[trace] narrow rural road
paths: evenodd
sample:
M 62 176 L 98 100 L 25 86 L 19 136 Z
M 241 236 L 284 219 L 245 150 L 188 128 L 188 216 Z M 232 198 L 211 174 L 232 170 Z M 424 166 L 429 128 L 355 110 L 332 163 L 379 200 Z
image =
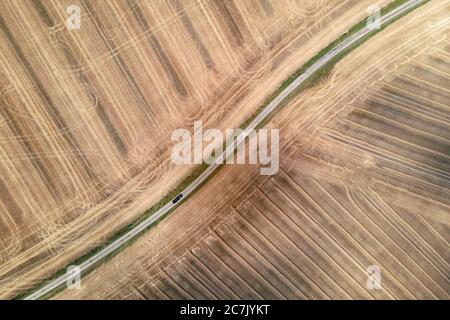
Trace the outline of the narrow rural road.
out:
M 356 33 L 345 39 L 338 45 L 332 49 L 318 60 L 299 76 L 273 100 L 262 110 L 241 134 L 236 139 L 236 143 L 227 148 L 219 157 L 223 157 L 227 158 L 261 122 L 265 120 L 274 109 L 287 97 L 308 79 L 312 75 L 335 57 L 373 31 L 367 26 Z M 136 237 L 144 230 L 153 224 L 181 202 L 206 180 L 220 165 L 214 163 L 207 168 L 203 173 L 181 192 L 182 197 L 177 203 L 169 202 L 148 218 L 116 240 L 79 265 L 80 272 L 85 271 L 119 248 L 123 246 L 132 239 Z M 73 274 L 67 273 L 51 281 L 25 298 L 25 300 L 33 300 L 38 299 L 69 281 L 73 278 Z M 423 0 L 410 0 L 381 17 L 381 25 L 386 24 L 416 6 L 420 4 Z

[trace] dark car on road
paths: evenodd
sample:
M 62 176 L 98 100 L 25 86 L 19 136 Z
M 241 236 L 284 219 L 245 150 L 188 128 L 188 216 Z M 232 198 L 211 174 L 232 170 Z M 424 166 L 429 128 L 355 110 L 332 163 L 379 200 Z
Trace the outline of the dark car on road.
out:
M 176 204 L 183 196 L 182 194 L 178 194 L 172 201 L 173 204 Z

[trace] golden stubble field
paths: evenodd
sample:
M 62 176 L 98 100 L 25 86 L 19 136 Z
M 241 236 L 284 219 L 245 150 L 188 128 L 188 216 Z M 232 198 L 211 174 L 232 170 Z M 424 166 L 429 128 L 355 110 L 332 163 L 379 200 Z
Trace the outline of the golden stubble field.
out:
M 364 17 L 369 4 L 385 5 L 388 1 L 330 0 L 312 0 L 273 2 L 264 0 L 198 0 L 139 1 L 8 0 L 0 2 L 0 298 L 8 298 L 24 290 L 63 267 L 135 219 L 187 176 L 192 167 L 174 167 L 169 160 L 171 131 L 179 127 L 192 128 L 193 120 L 203 120 L 204 127 L 233 128 L 243 123 L 278 85 L 317 52 Z M 73 3 L 81 7 L 81 30 L 65 29 L 66 8 Z
M 81 290 L 64 290 L 55 298 L 108 299 L 241 298 L 306 299 L 352 298 L 374 299 L 450 299 L 450 254 L 448 249 L 450 240 L 450 106 L 450 1 L 433 1 L 398 21 L 346 57 L 334 69 L 319 85 L 299 94 L 267 126 L 281 128 L 281 171 L 273 177 L 261 177 L 256 166 L 226 166 L 203 188 L 165 220 L 132 245 L 83 279 Z M 381 289 L 368 291 L 366 267 L 377 264 L 381 271 Z

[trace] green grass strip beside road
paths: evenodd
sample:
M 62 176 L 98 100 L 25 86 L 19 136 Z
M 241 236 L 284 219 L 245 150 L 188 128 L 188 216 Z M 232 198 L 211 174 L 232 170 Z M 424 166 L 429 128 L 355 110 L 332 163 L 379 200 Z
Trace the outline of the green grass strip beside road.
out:
M 67 267 L 71 265 L 79 265 L 97 253 L 143 221 L 152 215 L 181 192 L 202 174 L 208 166 L 204 163 L 195 168 L 190 175 L 153 206 L 147 210 L 137 219 L 117 232 L 100 245 L 92 249 L 71 263 L 66 267 L 59 270 L 50 277 L 15 297 L 14 299 L 22 299 L 45 285 L 45 284 L 54 280 L 66 273 Z M 245 129 L 257 115 L 274 99 L 299 76 L 312 65 L 346 38 L 363 29 L 367 24 L 368 17 L 355 25 L 344 34 L 323 49 L 282 83 L 266 100 L 249 119 L 248 119 L 239 127 Z M 366 36 L 336 56 L 320 69 L 313 74 L 278 106 L 275 112 L 287 104 L 293 96 L 306 89 L 314 86 L 330 73 L 336 63 L 357 47 L 379 32 L 411 11 L 431 0 L 425 0 L 420 4 L 394 19 L 380 29 L 374 30 Z M 133 242 L 149 229 L 155 226 L 179 206 L 176 206 L 162 217 L 156 222 L 145 229 L 137 236 L 132 239 L 124 245 L 108 255 L 98 262 L 92 267 L 82 273 L 82 276 L 85 276 L 99 265 L 116 255 Z M 407 2 L 409 0 L 396 0 L 381 9 L 382 16 Z M 48 299 L 64 289 L 63 285 L 46 294 L 42 299 Z M 197 190 L 216 174 L 220 167 L 215 172 L 208 177 L 196 190 Z M 271 119 L 272 114 L 265 119 L 258 127 L 264 126 Z M 180 204 L 195 193 L 194 192 L 182 200 Z

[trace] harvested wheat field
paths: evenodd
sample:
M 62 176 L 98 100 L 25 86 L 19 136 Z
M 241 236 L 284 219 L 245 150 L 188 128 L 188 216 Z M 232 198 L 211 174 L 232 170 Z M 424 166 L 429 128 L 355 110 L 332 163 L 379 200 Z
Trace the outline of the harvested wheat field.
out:
M 178 127 L 192 128 L 193 120 L 202 120 L 205 127 L 234 128 L 244 122 L 279 84 L 316 53 L 364 17 L 368 4 L 384 5 L 390 1 L 356 0 L 312 0 L 272 2 L 261 0 L 239 1 L 235 0 L 99 1 L 50 0 L 46 1 L 4 0 L 0 5 L 0 298 L 10 298 L 48 277 L 134 220 L 182 181 L 193 168 L 189 166 L 174 167 L 169 161 L 171 132 Z M 81 8 L 81 30 L 68 30 L 65 26 L 67 7 L 74 3 Z
M 396 299 L 450 299 L 450 251 L 450 129 L 450 0 L 431 2 L 409 14 L 369 40 L 338 63 L 329 75 L 316 86 L 297 95 L 267 126 L 279 128 L 281 136 L 280 171 L 273 177 L 262 177 L 255 166 L 225 166 L 201 189 L 166 219 L 112 259 L 82 279 L 82 289 L 62 291 L 56 298 L 130 299 L 219 298 L 328 299 L 333 298 Z M 382 278 L 380 290 L 369 290 L 367 286 L 367 266 L 378 265 Z

